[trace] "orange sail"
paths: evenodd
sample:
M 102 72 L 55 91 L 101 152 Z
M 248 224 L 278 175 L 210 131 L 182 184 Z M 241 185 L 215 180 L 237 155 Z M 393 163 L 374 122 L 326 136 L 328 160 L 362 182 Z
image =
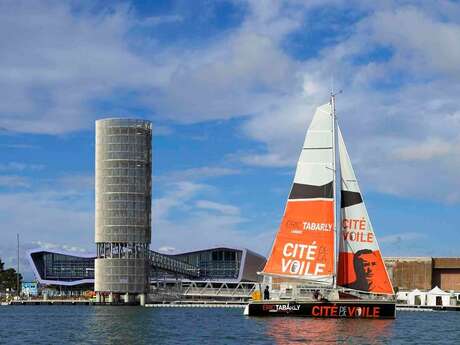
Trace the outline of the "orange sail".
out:
M 341 187 L 341 228 L 339 239 L 339 244 L 338 285 L 358 290 L 375 293 L 388 294 L 393 294 L 393 288 L 386 269 L 360 190 L 346 147 L 339 128 L 338 133 L 338 143 L 340 162 L 340 168 L 342 180 Z
M 335 235 L 334 226 L 334 149 L 333 123 L 331 104 L 329 103 L 317 109 L 307 132 L 303 148 L 298 162 L 293 185 L 286 206 L 282 221 L 267 262 L 262 274 L 295 278 L 331 284 L 334 274 L 334 239 Z

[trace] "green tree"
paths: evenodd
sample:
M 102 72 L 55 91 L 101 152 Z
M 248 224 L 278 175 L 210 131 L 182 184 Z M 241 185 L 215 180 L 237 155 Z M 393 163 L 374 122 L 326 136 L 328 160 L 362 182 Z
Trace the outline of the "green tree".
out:
M 4 291 L 8 289 L 16 291 L 17 289 L 17 277 L 18 275 L 16 271 L 12 268 L 4 269 L 4 264 L 5 263 L 0 260 L 0 291 Z M 19 283 L 21 287 L 22 278 L 22 276 L 20 273 L 19 276 Z

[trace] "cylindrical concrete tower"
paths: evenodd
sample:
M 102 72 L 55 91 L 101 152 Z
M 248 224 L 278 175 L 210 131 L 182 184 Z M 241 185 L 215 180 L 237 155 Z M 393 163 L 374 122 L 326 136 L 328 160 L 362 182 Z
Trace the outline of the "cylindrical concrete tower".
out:
M 95 202 L 96 206 L 95 233 L 95 240 L 97 248 L 97 257 L 95 261 L 95 291 L 116 294 L 128 294 L 143 294 L 149 291 L 149 265 L 148 258 L 151 235 L 151 152 L 152 127 L 150 121 L 131 119 L 103 119 L 96 121 L 96 169 Z

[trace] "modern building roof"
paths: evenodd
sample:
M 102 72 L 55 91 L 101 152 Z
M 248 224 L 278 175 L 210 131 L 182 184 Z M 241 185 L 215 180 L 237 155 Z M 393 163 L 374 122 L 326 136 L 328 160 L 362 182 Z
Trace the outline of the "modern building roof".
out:
M 85 253 L 79 252 L 79 253 L 57 249 L 36 248 L 27 251 L 27 258 L 36 278 L 40 284 L 48 285 L 52 285 L 73 286 L 85 284 L 94 284 L 94 279 L 80 279 L 69 281 L 62 280 L 58 280 L 44 279 L 38 270 L 37 265 L 34 259 L 35 254 L 46 253 L 53 253 L 83 259 L 95 259 L 95 254 L 89 253 Z
M 210 252 L 218 250 L 240 252 L 239 266 L 237 269 L 238 276 L 228 277 L 218 277 L 211 280 L 229 282 L 254 281 L 258 279 L 257 272 L 261 270 L 265 262 L 265 257 L 245 248 L 217 246 L 216 247 L 200 249 L 187 252 L 183 252 L 172 254 L 163 254 L 151 251 L 155 257 L 162 256 L 167 260 L 178 262 L 178 256 L 192 256 L 197 253 Z M 76 286 L 83 284 L 94 284 L 94 279 L 90 278 L 84 279 L 67 280 L 47 279 L 38 268 L 40 258 L 40 254 L 58 254 L 77 259 L 87 259 L 94 260 L 97 256 L 92 253 L 80 253 L 58 249 L 37 248 L 28 251 L 27 258 L 32 268 L 37 279 L 41 284 L 48 285 Z M 152 259 L 151 266 L 164 270 L 166 266 L 157 264 L 159 262 Z M 169 265 L 169 270 L 173 272 L 179 265 Z M 191 276 L 186 280 L 199 280 L 200 276 Z M 179 262 L 186 265 L 192 266 L 183 262 Z M 88 269 L 92 270 L 93 265 Z M 196 269 L 198 270 L 201 268 L 197 266 Z M 176 273 L 184 273 L 179 271 Z M 211 270 L 216 268 L 210 268 Z

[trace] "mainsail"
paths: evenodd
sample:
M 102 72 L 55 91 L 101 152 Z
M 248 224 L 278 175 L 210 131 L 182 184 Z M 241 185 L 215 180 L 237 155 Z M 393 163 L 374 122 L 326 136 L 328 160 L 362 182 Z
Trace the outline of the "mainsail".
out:
M 285 209 L 281 224 L 274 242 L 271 253 L 262 274 L 295 278 L 331 284 L 334 273 L 334 241 L 335 237 L 334 222 L 334 132 L 331 103 L 327 103 L 317 109 L 307 132 L 302 151 L 298 162 L 294 180 Z
M 339 128 L 338 131 L 338 140 L 341 175 L 342 179 L 341 188 L 341 220 L 338 273 L 338 285 L 372 293 L 393 294 L 393 288 L 385 267 L 375 235 L 366 209 L 355 174 L 342 136 Z

